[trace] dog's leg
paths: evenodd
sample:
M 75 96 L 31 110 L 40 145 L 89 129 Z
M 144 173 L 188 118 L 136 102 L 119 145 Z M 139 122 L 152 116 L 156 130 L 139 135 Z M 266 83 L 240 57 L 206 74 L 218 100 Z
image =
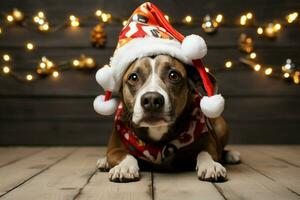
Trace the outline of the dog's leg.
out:
M 96 164 L 97 168 L 101 171 L 108 171 L 109 169 L 109 164 L 108 164 L 106 156 L 103 157 L 98 159 Z
M 197 157 L 197 163 L 196 167 L 197 175 L 200 180 L 209 181 L 223 181 L 226 179 L 226 175 L 227 173 L 225 168 L 219 163 L 213 160 L 212 156 L 206 151 L 203 151 L 199 153 Z
M 127 152 L 120 139 L 116 131 L 117 130 L 114 130 L 111 137 L 108 145 L 107 154 L 107 161 L 110 168 L 108 175 L 109 175 L 109 180 L 113 181 L 114 182 L 127 182 L 139 180 L 140 177 L 139 172 L 139 168 L 137 160 L 131 155 Z
M 241 162 L 240 153 L 237 151 L 228 150 L 224 150 L 224 162 L 227 164 L 237 164 Z

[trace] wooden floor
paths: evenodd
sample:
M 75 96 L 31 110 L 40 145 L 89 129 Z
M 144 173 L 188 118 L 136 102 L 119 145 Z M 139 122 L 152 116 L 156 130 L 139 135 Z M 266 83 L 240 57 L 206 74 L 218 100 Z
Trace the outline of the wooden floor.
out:
M 150 199 L 183 199 L 187 200 L 192 199 L 216 200 L 223 199 L 270 199 L 274 200 L 279 199 L 300 199 L 300 146 L 232 146 L 231 149 L 239 150 L 242 155 L 243 164 L 226 166 L 228 173 L 228 181 L 223 183 L 212 183 L 199 181 L 196 177 L 195 172 L 188 172 L 172 174 L 165 174 L 146 172 L 142 172 L 142 177 L 140 181 L 132 183 L 113 183 L 108 181 L 107 173 L 96 170 L 95 165 L 97 158 L 104 155 L 104 148 L 88 147 L 64 147 L 36 148 L 14 147 L 0 148 L 0 200 L 5 199 L 28 199 L 32 200 L 39 199 L 99 199 L 103 200 L 122 199 L 135 199 L 139 200 Z

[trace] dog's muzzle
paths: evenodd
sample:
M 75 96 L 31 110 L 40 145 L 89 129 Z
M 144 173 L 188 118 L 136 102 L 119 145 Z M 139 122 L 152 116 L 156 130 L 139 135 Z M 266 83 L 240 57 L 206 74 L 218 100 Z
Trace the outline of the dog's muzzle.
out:
M 152 113 L 162 112 L 161 111 L 163 110 L 165 102 L 164 99 L 163 95 L 157 92 L 146 92 L 146 93 L 142 95 L 141 100 L 141 105 L 145 112 L 146 111 Z

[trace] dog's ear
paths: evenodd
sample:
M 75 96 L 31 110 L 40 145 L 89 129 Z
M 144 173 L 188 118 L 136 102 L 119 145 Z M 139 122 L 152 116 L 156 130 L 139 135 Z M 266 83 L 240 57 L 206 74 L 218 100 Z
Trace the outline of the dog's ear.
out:
M 204 86 L 201 78 L 196 68 L 192 66 L 187 65 L 189 66 L 186 66 L 187 74 L 189 78 L 189 85 L 192 90 L 196 90 L 202 94 L 206 93 L 205 92 Z M 212 73 L 208 72 L 208 76 L 212 84 L 214 89 L 214 93 L 217 94 L 219 89 L 216 78 L 214 77 Z

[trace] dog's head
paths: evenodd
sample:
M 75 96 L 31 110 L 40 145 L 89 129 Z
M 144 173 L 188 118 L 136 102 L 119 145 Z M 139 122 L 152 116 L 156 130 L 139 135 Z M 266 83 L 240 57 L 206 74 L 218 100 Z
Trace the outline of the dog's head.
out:
M 191 88 L 189 84 L 188 75 L 185 64 L 176 59 L 167 55 L 159 55 L 154 57 L 145 57 L 135 60 L 128 68 L 123 76 L 121 90 L 120 92 L 127 110 L 130 115 L 132 123 L 137 127 L 146 127 L 155 131 L 154 135 L 160 135 L 155 138 L 160 139 L 163 133 L 167 131 L 170 126 L 174 123 L 183 112 L 191 99 Z

